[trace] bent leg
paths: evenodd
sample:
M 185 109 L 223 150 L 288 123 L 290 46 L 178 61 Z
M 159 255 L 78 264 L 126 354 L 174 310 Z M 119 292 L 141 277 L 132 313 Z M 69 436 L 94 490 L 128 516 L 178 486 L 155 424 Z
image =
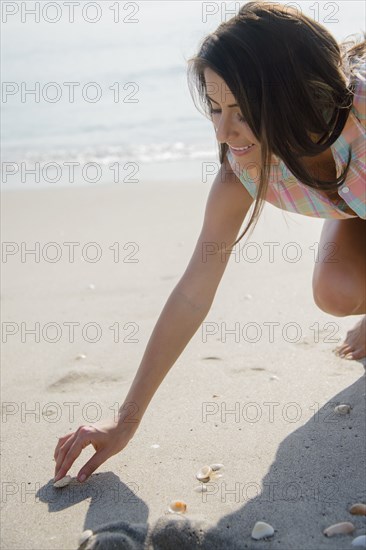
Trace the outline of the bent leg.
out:
M 319 253 L 314 270 L 312 283 L 314 300 L 320 309 L 335 316 L 342 316 L 362 314 L 366 313 L 366 220 L 358 218 L 343 220 L 325 220 L 321 234 L 319 246 Z M 366 355 L 366 315 L 348 334 L 345 342 L 335 350 L 341 355 L 351 354 L 350 358 L 358 359 Z

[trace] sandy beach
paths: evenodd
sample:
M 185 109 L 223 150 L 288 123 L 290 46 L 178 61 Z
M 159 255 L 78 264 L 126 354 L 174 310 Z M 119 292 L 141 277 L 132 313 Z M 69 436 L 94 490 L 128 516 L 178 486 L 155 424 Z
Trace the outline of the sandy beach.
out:
M 94 532 L 84 549 L 141 548 L 269 549 L 288 550 L 350 549 L 353 538 L 366 533 L 365 518 L 348 513 L 352 503 L 366 502 L 365 473 L 365 361 L 346 361 L 331 353 L 359 317 L 337 318 L 322 312 L 313 302 L 310 282 L 323 221 L 283 212 L 267 204 L 248 245 L 242 239 L 228 265 L 209 314 L 167 376 L 154 397 L 134 438 L 123 452 L 107 461 L 84 485 L 75 482 L 61 490 L 52 488 L 54 471 L 53 452 L 59 437 L 81 426 L 112 418 L 126 395 L 161 310 L 187 266 L 201 228 L 209 184 L 193 183 L 176 185 L 164 183 L 6 191 L 2 193 L 2 458 L 2 548 L 16 550 L 73 550 L 78 548 L 78 536 L 87 528 Z M 208 484 L 206 493 L 197 493 L 195 474 L 204 464 L 223 463 L 222 477 Z M 354 533 L 327 538 L 322 532 L 327 526 L 347 520 L 355 525 Z M 267 540 L 254 541 L 250 536 L 256 521 L 268 522 L 276 532 Z M 181 516 L 168 514 L 169 503 L 176 498 L 187 502 L 187 512 Z M 68 473 L 74 477 L 94 451 L 87 447 Z M 336 415 L 333 408 L 340 403 L 351 404 L 350 414 Z

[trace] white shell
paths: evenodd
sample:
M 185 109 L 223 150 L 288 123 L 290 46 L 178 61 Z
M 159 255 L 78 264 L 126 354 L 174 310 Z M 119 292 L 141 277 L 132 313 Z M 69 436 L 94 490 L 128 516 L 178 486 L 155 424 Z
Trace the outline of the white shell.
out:
M 351 533 L 355 530 L 355 526 L 350 522 L 341 522 L 330 526 L 323 531 L 323 534 L 329 537 L 339 534 L 347 534 Z
M 338 414 L 344 414 L 342 415 L 349 414 L 351 409 L 350 405 L 346 404 L 340 404 L 334 408 L 334 412 Z
M 251 535 L 253 539 L 257 540 L 268 537 L 273 536 L 274 532 L 274 528 L 270 525 L 264 522 L 258 521 L 254 526 L 253 530 Z
M 75 358 L 75 359 L 79 360 L 87 358 L 86 357 L 86 355 L 81 353 L 82 354 L 78 354 Z
M 187 508 L 187 506 L 185 502 L 184 501 L 176 500 L 177 501 L 172 501 L 169 506 L 169 512 L 174 513 L 185 513 Z
M 79 546 L 81 546 L 93 535 L 93 531 L 89 529 L 87 530 L 85 530 L 79 537 L 78 542 Z
M 154 449 L 161 447 L 160 446 L 159 444 L 153 444 L 152 443 L 151 448 L 155 448 Z
M 357 537 L 352 541 L 352 547 L 366 548 L 366 535 L 362 535 Z
M 224 466 L 224 465 L 219 463 L 217 464 L 212 464 L 209 466 L 213 472 L 215 472 L 220 470 L 225 467 Z
M 197 472 L 196 477 L 198 480 L 205 483 L 209 481 L 210 477 L 211 473 L 212 475 L 212 470 L 210 466 L 204 466 Z
M 53 484 L 53 487 L 57 488 L 61 488 L 67 486 L 71 482 L 72 478 L 70 475 L 68 475 L 60 479 Z

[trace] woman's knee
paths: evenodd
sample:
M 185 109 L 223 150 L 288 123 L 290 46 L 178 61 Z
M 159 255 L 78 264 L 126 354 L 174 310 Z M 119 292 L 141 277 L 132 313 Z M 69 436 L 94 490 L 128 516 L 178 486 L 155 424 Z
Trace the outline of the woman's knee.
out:
M 340 317 L 355 314 L 365 299 L 363 295 L 359 282 L 348 274 L 337 272 L 330 273 L 328 269 L 321 274 L 314 274 L 312 283 L 313 297 L 316 305 L 325 312 Z

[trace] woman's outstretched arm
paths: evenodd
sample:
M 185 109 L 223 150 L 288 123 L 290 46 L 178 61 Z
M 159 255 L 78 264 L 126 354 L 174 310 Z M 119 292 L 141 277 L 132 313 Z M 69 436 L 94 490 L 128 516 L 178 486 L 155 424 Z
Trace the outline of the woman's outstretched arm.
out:
M 104 426 L 81 426 L 77 431 L 60 438 L 55 450 L 55 481 L 65 476 L 73 463 L 87 445 L 92 444 L 96 451 L 92 458 L 82 467 L 77 478 L 82 481 L 91 475 L 103 462 L 123 449 L 134 435 L 151 400 L 164 378 L 204 320 L 210 310 L 214 297 L 230 256 L 230 248 L 224 254 L 214 253 L 224 242 L 227 247 L 235 240 L 253 200 L 250 196 L 225 159 L 212 185 L 207 201 L 203 224 L 193 254 L 183 275 L 171 293 L 156 323 L 136 374 L 129 391 L 119 411 L 118 418 Z

